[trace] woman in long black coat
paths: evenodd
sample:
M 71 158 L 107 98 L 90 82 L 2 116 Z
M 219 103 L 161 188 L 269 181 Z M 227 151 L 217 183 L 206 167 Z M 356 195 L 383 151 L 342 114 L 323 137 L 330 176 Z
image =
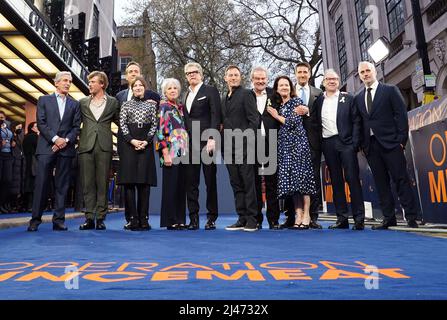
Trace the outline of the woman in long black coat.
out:
M 127 209 L 130 215 L 130 225 L 129 229 L 133 231 L 142 230 L 151 230 L 148 220 L 149 216 L 149 207 L 150 187 L 157 185 L 154 153 L 153 146 L 153 139 L 157 126 L 157 106 L 156 102 L 144 100 L 144 92 L 148 87 L 144 78 L 139 76 L 130 84 L 134 95 L 132 99 L 123 104 L 120 113 L 120 126 L 123 136 L 124 142 L 120 147 L 120 163 L 118 177 L 118 183 L 124 185 Z

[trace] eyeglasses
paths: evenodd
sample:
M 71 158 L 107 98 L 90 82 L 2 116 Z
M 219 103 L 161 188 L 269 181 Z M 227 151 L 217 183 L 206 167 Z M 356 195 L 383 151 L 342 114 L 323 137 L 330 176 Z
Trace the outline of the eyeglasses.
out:
M 325 78 L 325 80 L 329 82 L 330 81 L 339 81 L 339 78 Z
M 197 70 L 194 71 L 186 72 L 185 75 L 188 76 L 195 74 L 199 74 L 199 71 Z

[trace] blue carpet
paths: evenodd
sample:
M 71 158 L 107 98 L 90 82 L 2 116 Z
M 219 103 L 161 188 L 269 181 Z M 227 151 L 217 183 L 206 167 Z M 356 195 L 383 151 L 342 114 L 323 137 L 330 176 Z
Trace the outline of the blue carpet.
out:
M 223 227 L 235 221 L 235 215 L 222 215 L 218 220 L 218 229 L 214 231 L 169 231 L 158 228 L 160 216 L 151 216 L 150 222 L 154 229 L 149 232 L 137 232 L 123 231 L 123 214 L 112 214 L 107 221 L 108 231 L 78 231 L 82 219 L 67 220 L 68 232 L 52 232 L 50 224 L 42 224 L 38 233 L 25 233 L 25 227 L 0 230 L 0 299 L 134 299 L 239 300 L 358 299 L 447 299 L 447 275 L 444 268 L 447 264 L 446 239 L 435 238 L 395 231 L 372 231 L 356 232 L 349 230 L 272 231 L 267 229 L 254 233 L 225 231 Z M 78 265 L 80 276 L 66 282 L 56 278 L 63 276 L 65 265 Z M 379 268 L 379 280 L 365 279 L 364 265 L 373 265 Z M 201 227 L 205 222 L 202 217 Z

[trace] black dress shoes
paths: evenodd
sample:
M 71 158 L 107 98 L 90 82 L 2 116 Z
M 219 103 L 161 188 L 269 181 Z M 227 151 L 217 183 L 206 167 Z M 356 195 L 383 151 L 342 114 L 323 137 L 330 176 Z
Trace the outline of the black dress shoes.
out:
M 214 220 L 210 219 L 209 218 L 205 225 L 205 230 L 214 230 L 216 229 L 216 225 Z
M 150 231 L 152 229 L 150 224 L 148 223 L 144 223 L 140 225 L 140 230 L 143 231 Z
M 38 225 L 37 225 L 32 224 L 28 226 L 27 231 L 30 232 L 34 232 L 38 231 Z
M 132 223 L 128 222 L 124 225 L 123 229 L 126 230 L 131 230 L 131 224 Z
M 86 219 L 85 223 L 81 225 L 80 225 L 79 229 L 82 230 L 90 230 L 95 229 L 95 224 L 93 220 L 91 219 Z
M 376 225 L 372 226 L 371 230 L 386 230 L 390 227 L 395 226 L 397 226 L 397 222 L 396 220 L 393 220 L 389 221 L 383 221 L 380 225 Z
M 197 230 L 199 229 L 199 225 L 196 223 L 191 222 L 187 227 L 187 230 Z
M 53 231 L 66 231 L 69 229 L 62 223 L 54 223 L 53 226 Z
M 359 223 L 355 223 L 355 224 L 352 228 L 352 230 L 356 230 L 359 231 L 364 230 L 364 223 L 358 222 Z
M 336 223 L 328 227 L 328 229 L 349 229 L 349 223 L 347 221 L 343 222 L 337 221 Z
M 106 230 L 106 226 L 103 219 L 98 219 L 96 222 L 96 230 Z
M 322 225 L 321 225 L 315 221 L 311 221 L 309 224 L 309 228 L 314 229 L 321 229 L 323 228 Z
M 407 226 L 410 228 L 418 228 L 418 225 L 415 219 L 412 219 L 407 221 Z

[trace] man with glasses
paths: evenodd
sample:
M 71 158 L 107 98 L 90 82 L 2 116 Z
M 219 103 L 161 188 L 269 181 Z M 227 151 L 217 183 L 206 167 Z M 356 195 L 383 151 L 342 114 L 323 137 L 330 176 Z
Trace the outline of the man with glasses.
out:
M 362 190 L 359 177 L 359 167 L 357 153 L 359 149 L 361 132 L 361 119 L 354 102 L 354 97 L 347 93 L 338 91 L 340 83 L 338 74 L 331 68 L 325 72 L 323 83 L 326 90 L 324 94 L 319 97 L 315 103 L 319 127 L 320 137 L 322 140 L 322 149 L 329 171 L 332 184 L 337 220 L 335 224 L 330 226 L 329 229 L 349 229 L 348 219 L 349 215 L 345 191 L 345 179 L 348 184 L 350 191 L 352 213 L 355 223 L 352 230 L 364 230 L 364 219 L 365 213 Z
M 191 138 L 193 125 L 200 128 L 199 132 L 201 137 L 203 131 L 210 128 L 219 130 L 221 121 L 221 104 L 218 90 L 214 87 L 203 83 L 203 70 L 200 64 L 196 63 L 187 63 L 184 68 L 185 73 L 189 86 L 184 102 L 186 108 L 184 112 L 188 133 Z M 192 157 L 190 157 L 190 162 L 186 167 L 187 204 L 189 212 L 190 222 L 188 226 L 188 230 L 195 230 L 199 229 L 199 195 L 200 173 L 201 166 L 204 175 L 207 193 L 206 208 L 207 206 L 207 221 L 205 225 L 205 230 L 212 230 L 216 229 L 215 222 L 218 216 L 217 187 L 216 177 L 217 169 L 215 163 L 207 164 L 203 163 L 202 158 L 199 156 L 199 163 L 191 163 Z M 206 147 L 206 152 L 211 155 L 215 152 L 216 148 L 215 140 L 211 137 L 206 141 L 194 141 L 190 138 L 190 152 L 200 155 L 202 150 Z

